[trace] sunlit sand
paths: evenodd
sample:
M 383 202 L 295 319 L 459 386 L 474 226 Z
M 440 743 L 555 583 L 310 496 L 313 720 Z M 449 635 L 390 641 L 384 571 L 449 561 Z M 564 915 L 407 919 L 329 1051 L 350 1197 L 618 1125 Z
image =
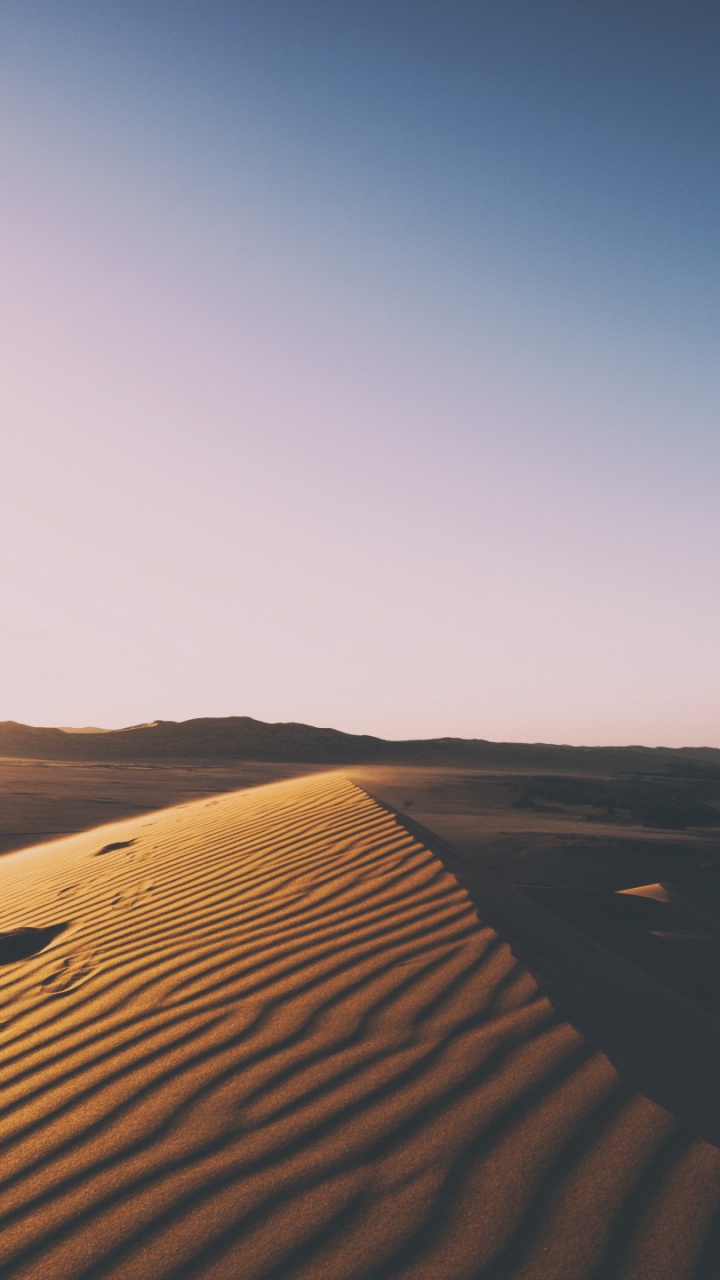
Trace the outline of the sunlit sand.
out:
M 720 1236 L 720 1150 L 693 1137 L 678 1120 L 622 1083 L 607 1059 L 561 1019 L 443 864 L 388 811 L 339 773 L 330 773 L 203 800 L 6 856 L 1 863 L 2 1094 L 0 1126 L 0 1268 L 8 1280 L 178 1280 L 182 1277 L 303 1280 L 507 1280 L 713 1280 Z

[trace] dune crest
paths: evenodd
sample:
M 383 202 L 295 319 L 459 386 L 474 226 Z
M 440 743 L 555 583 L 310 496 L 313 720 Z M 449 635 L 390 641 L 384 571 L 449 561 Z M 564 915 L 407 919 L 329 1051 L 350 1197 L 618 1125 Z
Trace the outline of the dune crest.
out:
M 178 1280 L 189 1277 L 295 1280 L 477 1280 L 641 1280 L 710 1280 L 716 1273 L 720 1227 L 720 1151 L 692 1138 L 671 1115 L 624 1087 L 607 1060 L 559 1018 L 503 942 L 477 919 L 471 900 L 447 869 L 388 812 L 340 774 L 330 773 L 205 800 L 6 856 L 0 867 L 0 931 L 36 930 L 48 945 L 0 967 L 2 1094 L 0 1108 L 0 1270 L 7 1280 Z

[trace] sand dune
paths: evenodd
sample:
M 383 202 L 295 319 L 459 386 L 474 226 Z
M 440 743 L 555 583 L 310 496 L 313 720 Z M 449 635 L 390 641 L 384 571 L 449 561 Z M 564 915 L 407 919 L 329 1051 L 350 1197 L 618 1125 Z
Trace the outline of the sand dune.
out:
M 203 798 L 299 776 L 322 770 L 325 766 L 245 761 L 218 765 L 190 763 L 154 764 L 38 761 L 0 757 L 0 855 L 54 839 Z
M 6 949 L 0 971 L 2 1078 L 0 1116 L 0 1271 L 9 1280 L 176 1280 L 186 1277 L 301 1280 L 580 1280 L 713 1280 L 720 1267 L 720 1151 L 690 1136 L 677 1119 L 624 1086 L 607 1060 L 557 1015 L 444 866 L 388 812 L 339 774 L 326 774 L 185 805 L 7 856 L 0 865 L 0 923 Z

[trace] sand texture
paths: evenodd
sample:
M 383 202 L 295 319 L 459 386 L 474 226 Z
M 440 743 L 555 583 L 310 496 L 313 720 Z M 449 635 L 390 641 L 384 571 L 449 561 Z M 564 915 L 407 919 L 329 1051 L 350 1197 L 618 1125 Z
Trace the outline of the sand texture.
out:
M 284 763 L 243 761 L 216 765 L 191 763 L 110 763 L 24 760 L 0 757 L 0 855 L 81 831 L 201 798 L 306 774 L 327 767 Z
M 348 776 L 395 811 L 411 819 L 472 860 L 497 871 L 503 879 L 512 883 L 619 890 L 643 883 L 682 879 L 710 865 L 720 868 L 720 773 L 708 778 L 589 773 L 543 773 L 374 765 L 346 770 Z M 687 819 L 712 825 L 685 825 Z
M 8 1280 L 165 1280 L 199 1276 L 214 1280 L 476 1280 L 715 1280 L 720 1273 L 720 1151 L 691 1136 L 682 1123 L 623 1084 L 608 1061 L 558 1016 L 443 864 L 388 811 L 334 772 L 201 801 L 6 856 L 0 864 L 0 1062 L 0 1273 Z

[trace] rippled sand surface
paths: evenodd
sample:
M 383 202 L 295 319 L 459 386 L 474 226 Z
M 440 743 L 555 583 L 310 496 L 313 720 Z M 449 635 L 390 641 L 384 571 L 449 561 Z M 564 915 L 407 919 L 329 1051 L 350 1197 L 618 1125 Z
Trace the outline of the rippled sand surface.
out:
M 676 1119 L 623 1086 L 609 1063 L 557 1015 L 444 866 L 385 810 L 340 774 L 325 774 L 193 803 L 7 856 L 0 864 L 0 1071 L 0 1273 L 9 1280 L 177 1280 L 181 1278 L 309 1280 L 574 1280 L 712 1280 L 720 1274 L 720 1151 L 691 1137 Z

